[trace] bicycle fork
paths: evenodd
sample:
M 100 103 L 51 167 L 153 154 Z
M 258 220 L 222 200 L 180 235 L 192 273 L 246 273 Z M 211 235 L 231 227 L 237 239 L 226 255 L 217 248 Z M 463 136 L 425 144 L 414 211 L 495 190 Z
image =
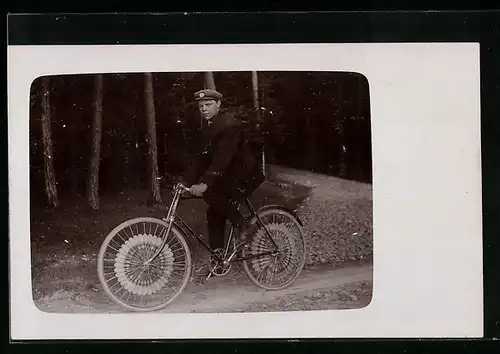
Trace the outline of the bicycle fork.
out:
M 178 189 L 175 193 L 173 201 L 171 205 L 167 214 L 167 217 L 162 219 L 168 223 L 167 230 L 165 234 L 165 237 L 162 237 L 162 241 L 159 248 L 157 250 L 150 259 L 149 259 L 145 262 L 145 266 L 146 265 L 150 263 L 159 256 L 159 255 L 163 250 L 167 242 L 174 220 L 175 211 L 176 211 L 180 196 L 180 192 Z

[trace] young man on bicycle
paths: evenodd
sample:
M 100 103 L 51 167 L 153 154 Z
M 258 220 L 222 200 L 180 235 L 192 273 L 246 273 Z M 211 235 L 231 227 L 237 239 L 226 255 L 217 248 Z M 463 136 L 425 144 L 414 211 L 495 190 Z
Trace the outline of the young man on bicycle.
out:
M 195 93 L 194 98 L 197 102 L 200 115 L 209 123 L 197 142 L 198 147 L 195 160 L 189 166 L 182 179 L 193 195 L 203 197 L 209 206 L 207 216 L 209 240 L 211 249 L 223 248 L 226 221 L 229 220 L 239 232 L 240 241 L 245 241 L 248 237 L 250 228 L 246 221 L 237 208 L 240 202 L 253 193 L 264 180 L 264 176 L 257 161 L 248 147 L 244 132 L 242 123 L 232 115 L 220 110 L 222 94 L 214 90 L 206 89 Z

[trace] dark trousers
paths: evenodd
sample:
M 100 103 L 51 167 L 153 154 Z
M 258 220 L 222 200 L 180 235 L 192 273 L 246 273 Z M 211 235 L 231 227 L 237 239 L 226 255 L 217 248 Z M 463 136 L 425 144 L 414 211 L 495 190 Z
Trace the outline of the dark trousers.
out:
M 246 198 L 247 194 L 239 192 L 236 188 L 233 187 L 234 190 L 219 186 L 219 188 L 214 187 L 208 189 L 204 194 L 204 199 L 210 207 L 207 210 L 207 218 L 209 238 L 209 244 L 212 249 L 224 247 L 224 233 L 227 219 L 228 219 L 235 228 L 246 227 L 246 221 L 238 209 L 238 205 Z

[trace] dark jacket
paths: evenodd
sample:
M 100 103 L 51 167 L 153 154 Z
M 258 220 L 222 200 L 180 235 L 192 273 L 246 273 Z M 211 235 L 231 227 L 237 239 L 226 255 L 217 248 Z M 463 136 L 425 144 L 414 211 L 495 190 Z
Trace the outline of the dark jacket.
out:
M 248 147 L 242 124 L 238 119 L 227 113 L 220 113 L 213 119 L 213 123 L 203 130 L 197 142 L 197 150 L 194 155 L 194 161 L 190 161 L 188 168 L 183 177 L 186 184 L 205 183 L 209 188 L 218 189 L 236 188 L 242 190 L 247 194 L 252 192 L 263 182 L 264 178 L 258 162 Z

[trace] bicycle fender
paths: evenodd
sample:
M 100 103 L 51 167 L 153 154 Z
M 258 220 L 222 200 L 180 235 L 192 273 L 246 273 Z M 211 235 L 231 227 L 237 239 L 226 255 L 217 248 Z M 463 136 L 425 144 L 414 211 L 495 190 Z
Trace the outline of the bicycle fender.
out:
M 304 226 L 303 222 L 295 211 L 283 206 L 284 205 L 279 205 L 269 204 L 271 205 L 267 205 L 263 206 L 256 210 L 256 213 L 261 213 L 259 212 L 265 211 L 271 209 L 276 209 L 281 210 L 285 212 L 289 213 L 294 216 L 300 225 L 300 226 Z

